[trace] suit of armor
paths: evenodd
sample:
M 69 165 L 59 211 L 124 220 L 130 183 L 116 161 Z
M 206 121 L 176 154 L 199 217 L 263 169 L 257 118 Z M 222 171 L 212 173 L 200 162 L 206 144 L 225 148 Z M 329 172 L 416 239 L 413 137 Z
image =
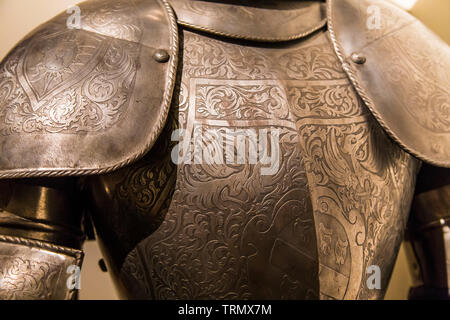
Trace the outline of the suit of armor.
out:
M 179 0 L 92 0 L 80 4 L 80 26 L 69 27 L 66 12 L 37 28 L 12 50 L 0 65 L 0 295 L 1 299 L 75 299 L 77 291 L 68 277 L 82 264 L 82 244 L 92 223 L 110 272 L 123 299 L 380 299 L 384 296 L 401 242 L 406 235 L 419 268 L 411 298 L 448 298 L 450 284 L 449 173 L 450 161 L 449 76 L 450 56 L 449 47 L 408 14 L 383 1 L 366 0 L 214 2 Z

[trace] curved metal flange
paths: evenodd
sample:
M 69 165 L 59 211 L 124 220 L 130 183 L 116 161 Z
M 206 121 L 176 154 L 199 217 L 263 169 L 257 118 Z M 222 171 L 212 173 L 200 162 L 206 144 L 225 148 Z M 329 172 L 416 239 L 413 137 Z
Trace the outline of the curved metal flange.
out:
M 218 2 L 201 2 L 186 0 L 168 0 L 173 7 L 180 25 L 195 30 L 229 38 L 261 42 L 283 42 L 303 38 L 324 27 L 327 23 L 325 5 L 314 1 L 253 1 L 249 3 L 239 3 L 239 6 Z
M 449 115 L 450 97 L 450 78 L 448 72 L 450 68 L 450 49 L 446 44 L 412 16 L 385 1 L 365 0 L 328 0 L 328 14 L 330 36 L 337 54 L 345 70 L 359 94 L 380 124 L 395 141 L 408 152 L 424 161 L 437 166 L 450 167 L 450 119 Z

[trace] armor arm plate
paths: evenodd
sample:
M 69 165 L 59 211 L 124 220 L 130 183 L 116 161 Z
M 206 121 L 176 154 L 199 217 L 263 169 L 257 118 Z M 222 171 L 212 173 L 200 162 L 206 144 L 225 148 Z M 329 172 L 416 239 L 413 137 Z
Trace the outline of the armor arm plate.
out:
M 414 286 L 410 292 L 410 299 L 422 299 L 426 298 L 439 299 L 441 298 L 450 299 L 450 169 L 440 168 L 425 165 L 419 174 L 415 197 L 413 202 L 411 216 L 408 228 L 408 246 L 412 252 L 412 264 L 418 267 L 418 272 L 412 272 L 416 279 Z
M 4 300 L 15 299 L 25 300 L 71 299 L 76 298 L 83 255 L 81 248 L 84 238 L 81 225 L 83 208 L 79 206 L 80 200 L 77 180 L 72 178 L 58 179 L 34 179 L 1 181 L 0 186 L 0 299 Z
M 81 265 L 83 256 L 82 251 L 54 245 L 45 242 L 17 237 L 4 236 L 0 236 L 0 300 L 52 300 L 75 299 L 77 291 L 77 278 Z M 74 276 L 72 285 L 71 278 L 72 272 Z

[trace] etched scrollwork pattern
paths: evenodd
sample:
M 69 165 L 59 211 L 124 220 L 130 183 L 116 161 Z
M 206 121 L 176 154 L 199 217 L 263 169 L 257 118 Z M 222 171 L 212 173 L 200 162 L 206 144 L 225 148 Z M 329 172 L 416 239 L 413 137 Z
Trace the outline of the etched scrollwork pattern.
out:
M 86 22 L 93 26 L 88 31 L 80 30 L 70 30 L 55 23 L 50 23 L 39 29 L 34 36 L 25 40 L 8 55 L 0 66 L 0 135 L 32 133 L 63 133 L 70 134 L 83 132 L 88 133 L 102 132 L 115 125 L 124 115 L 130 102 L 139 61 L 140 47 L 139 43 L 108 37 L 121 35 L 114 34 L 101 35 L 102 27 L 118 32 L 125 29 L 133 34 L 133 39 L 138 41 L 141 35 L 139 27 L 135 24 L 129 27 L 125 24 L 115 29 L 110 27 L 109 15 L 101 15 L 106 21 L 97 21 L 90 10 L 85 8 Z M 116 2 L 113 7 L 119 10 L 125 10 L 125 4 L 121 8 Z M 134 17 L 137 22 L 136 15 L 128 15 L 128 19 Z M 108 7 L 109 13 L 118 13 Z
M 2 300 L 14 300 L 18 299 L 22 300 L 31 299 L 48 299 L 52 296 L 52 292 L 62 270 L 59 267 L 44 261 L 37 261 L 29 259 L 23 259 L 19 257 L 0 256 L 1 267 L 0 272 L 0 296 Z
M 81 17 L 82 29 L 98 33 L 112 37 L 129 41 L 139 43 L 142 37 L 143 31 L 143 27 L 141 22 L 139 19 L 139 13 L 134 1 L 124 0 L 116 0 L 112 1 L 108 0 L 103 0 L 90 2 L 81 7 Z
M 390 39 L 382 40 L 379 49 L 381 54 L 386 54 L 395 50 L 396 54 L 390 54 L 393 58 L 389 67 L 390 72 L 388 72 L 386 67 L 380 66 L 381 72 L 385 72 L 387 79 L 393 87 L 397 88 L 398 101 L 402 102 L 403 109 L 410 114 L 413 119 L 423 128 L 439 134 L 445 133 L 449 133 L 450 123 L 450 77 L 448 73 L 450 62 L 448 55 L 438 50 L 431 50 L 430 48 L 435 46 L 424 46 L 419 44 L 428 41 L 433 41 L 431 37 L 419 42 L 416 38 L 412 41 L 411 31 L 405 29 L 397 32 L 392 35 Z M 412 83 L 414 86 L 407 86 L 406 83 Z M 430 55 L 434 57 L 432 61 L 429 60 Z M 421 33 L 419 37 L 425 37 Z M 439 83 L 434 79 L 440 79 Z
M 235 165 L 182 164 L 178 166 L 177 183 L 171 205 L 159 229 L 139 244 L 126 259 L 122 272 L 123 278 L 153 299 L 212 299 L 288 298 L 295 299 L 313 298 L 336 299 L 380 298 L 385 291 L 370 291 L 365 286 L 365 268 L 373 263 L 381 267 L 383 280 L 389 277 L 406 223 L 418 162 L 404 152 L 386 136 L 354 91 L 339 64 L 325 32 L 285 48 L 276 50 L 240 45 L 184 32 L 184 57 L 179 112 L 180 126 L 191 134 L 199 122 L 210 127 L 221 125 L 239 129 L 248 126 L 280 129 L 280 170 L 273 176 L 261 176 L 260 165 L 243 164 Z M 130 270 L 139 270 L 134 277 Z
M 198 118 L 223 119 L 238 119 L 242 120 L 255 119 L 267 119 L 272 117 L 270 116 L 278 111 L 288 113 L 282 108 L 286 101 L 285 93 L 278 86 L 274 85 L 249 84 L 236 87 L 226 84 L 220 85 L 208 85 L 198 86 L 197 90 L 197 94 L 199 105 L 196 110 Z

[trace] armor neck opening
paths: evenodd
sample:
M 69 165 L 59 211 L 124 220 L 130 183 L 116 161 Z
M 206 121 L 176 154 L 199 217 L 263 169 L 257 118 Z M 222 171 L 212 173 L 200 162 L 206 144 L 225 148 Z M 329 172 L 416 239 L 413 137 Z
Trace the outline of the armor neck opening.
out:
M 231 0 L 194 1 L 186 0 L 169 0 L 178 18 L 178 23 L 187 28 L 229 38 L 265 42 L 278 42 L 294 40 L 308 36 L 326 25 L 326 7 L 324 1 L 256 1 L 246 2 Z

